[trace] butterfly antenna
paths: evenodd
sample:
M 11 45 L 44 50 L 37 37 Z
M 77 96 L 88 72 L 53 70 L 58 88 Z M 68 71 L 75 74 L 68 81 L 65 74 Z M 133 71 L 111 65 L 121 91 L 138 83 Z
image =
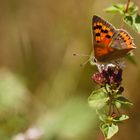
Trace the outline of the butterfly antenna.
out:
M 82 67 L 88 63 L 91 59 L 91 55 L 83 54 L 74 53 L 73 56 L 88 57 L 88 59 L 84 62 L 79 65 Z
M 73 56 L 79 56 L 86 57 L 90 57 L 90 55 L 83 54 L 73 53 Z

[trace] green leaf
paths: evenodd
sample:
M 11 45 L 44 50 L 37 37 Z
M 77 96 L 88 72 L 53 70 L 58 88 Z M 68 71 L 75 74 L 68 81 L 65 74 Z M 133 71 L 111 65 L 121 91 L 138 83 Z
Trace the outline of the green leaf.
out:
M 123 114 L 123 115 L 116 117 L 112 120 L 115 122 L 121 122 L 125 120 L 129 119 L 129 116 Z
M 118 9 L 120 10 L 124 10 L 125 7 L 124 4 L 114 4 L 113 6 Z
M 96 109 L 100 109 L 104 107 L 106 104 L 106 103 L 109 99 L 109 96 L 108 98 L 105 92 L 105 89 L 104 88 L 100 88 L 100 89 L 93 91 L 91 95 L 89 96 L 88 101 L 89 105 L 94 108 Z
M 127 16 L 124 17 L 124 19 L 125 23 L 129 25 L 133 30 L 139 33 L 140 33 L 140 15 L 136 14 L 135 15 Z
M 117 108 L 121 108 L 121 103 L 117 101 L 116 100 L 115 105 Z
M 116 98 L 115 102 L 118 102 L 122 104 L 129 105 L 133 105 L 133 103 L 132 103 L 127 99 L 121 95 L 118 95 Z
M 123 14 L 124 6 L 123 4 L 115 4 L 105 9 L 106 12 L 117 13 Z
M 103 122 L 107 121 L 106 120 L 106 115 L 101 115 L 103 116 L 99 116 L 99 119 Z
M 130 15 L 133 15 L 137 13 L 138 11 L 138 6 L 136 6 L 132 1 L 129 5 L 128 12 L 126 12 Z
M 100 125 L 100 128 L 104 135 L 106 139 L 109 139 L 113 137 L 111 136 L 113 136 L 117 133 L 119 129 L 118 126 L 112 123 L 111 125 L 107 123 Z
M 128 55 L 127 54 L 126 59 L 132 63 L 132 64 L 137 65 L 137 63 L 133 56 L 132 55 Z
M 100 120 L 104 122 L 106 122 L 108 115 L 107 117 L 108 106 L 104 106 L 102 109 L 98 110 L 96 108 L 96 112 L 98 115 Z
M 124 114 L 123 114 L 118 118 L 121 122 L 122 121 L 129 119 L 129 116 Z
M 132 2 L 130 2 L 127 12 L 125 12 L 126 6 L 127 5 L 121 4 L 115 4 L 105 9 L 106 12 L 116 13 L 120 13 L 120 14 L 128 16 L 136 14 L 138 10 L 138 6 L 137 6 Z
M 99 117 L 100 120 L 104 122 L 106 122 L 107 116 L 106 114 L 100 114 Z
M 119 9 L 113 6 L 111 6 L 107 8 L 104 10 L 107 12 L 118 12 L 119 10 Z

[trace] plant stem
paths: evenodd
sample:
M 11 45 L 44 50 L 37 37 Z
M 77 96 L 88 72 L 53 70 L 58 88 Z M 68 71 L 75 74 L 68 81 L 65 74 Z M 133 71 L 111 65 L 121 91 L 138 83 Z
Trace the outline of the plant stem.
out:
M 126 6 L 124 10 L 124 13 L 127 13 L 129 8 L 130 0 L 128 0 L 126 4 Z M 121 27 L 122 29 L 124 25 L 124 21 L 122 21 Z
M 112 101 L 110 99 L 109 104 L 109 109 L 108 114 L 110 117 L 111 113 L 112 105 L 111 107 Z
M 130 4 L 130 0 L 128 0 L 126 5 L 125 12 L 126 14 L 128 12 L 129 4 Z
M 121 114 L 119 110 L 115 104 L 116 111 L 117 111 L 119 115 Z
M 112 105 L 112 98 L 111 94 L 108 90 L 106 86 L 106 83 L 105 85 L 105 89 L 109 98 L 109 108 L 108 115 L 111 115 Z
M 109 97 L 111 96 L 111 95 L 106 86 L 108 84 L 105 84 L 105 89 Z

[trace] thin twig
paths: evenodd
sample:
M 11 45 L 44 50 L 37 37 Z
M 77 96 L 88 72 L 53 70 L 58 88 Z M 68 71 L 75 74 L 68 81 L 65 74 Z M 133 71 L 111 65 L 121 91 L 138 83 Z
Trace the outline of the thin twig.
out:
M 126 4 L 126 6 L 124 10 L 124 13 L 127 13 L 129 8 L 130 0 L 128 0 Z M 122 21 L 121 27 L 122 29 L 124 25 L 124 21 Z
M 106 86 L 108 84 L 105 84 L 105 89 L 108 95 L 110 96 L 111 95 Z
M 114 105 L 116 109 L 116 111 L 117 111 L 120 116 L 121 114 L 119 110 L 116 105 Z
M 105 89 L 109 97 L 109 108 L 108 115 L 111 115 L 112 105 L 112 97 L 106 86 L 106 83 L 105 85 Z
M 125 11 L 123 12 L 127 13 L 128 11 L 129 6 L 130 2 L 130 0 L 128 0 L 126 6 Z
M 111 115 L 112 105 L 111 107 L 112 101 L 111 99 L 109 102 L 109 110 L 108 115 L 110 116 Z

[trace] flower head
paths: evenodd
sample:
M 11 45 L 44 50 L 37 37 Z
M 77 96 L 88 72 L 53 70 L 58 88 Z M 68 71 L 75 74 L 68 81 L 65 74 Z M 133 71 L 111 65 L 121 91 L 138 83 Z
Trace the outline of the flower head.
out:
M 120 83 L 121 85 L 122 77 L 122 69 L 120 67 L 116 66 L 110 66 L 106 67 L 102 67 L 102 69 L 100 69 L 100 71 L 94 74 L 93 73 L 92 79 L 98 84 L 102 86 L 102 85 L 107 84 L 113 87 L 119 87 Z

